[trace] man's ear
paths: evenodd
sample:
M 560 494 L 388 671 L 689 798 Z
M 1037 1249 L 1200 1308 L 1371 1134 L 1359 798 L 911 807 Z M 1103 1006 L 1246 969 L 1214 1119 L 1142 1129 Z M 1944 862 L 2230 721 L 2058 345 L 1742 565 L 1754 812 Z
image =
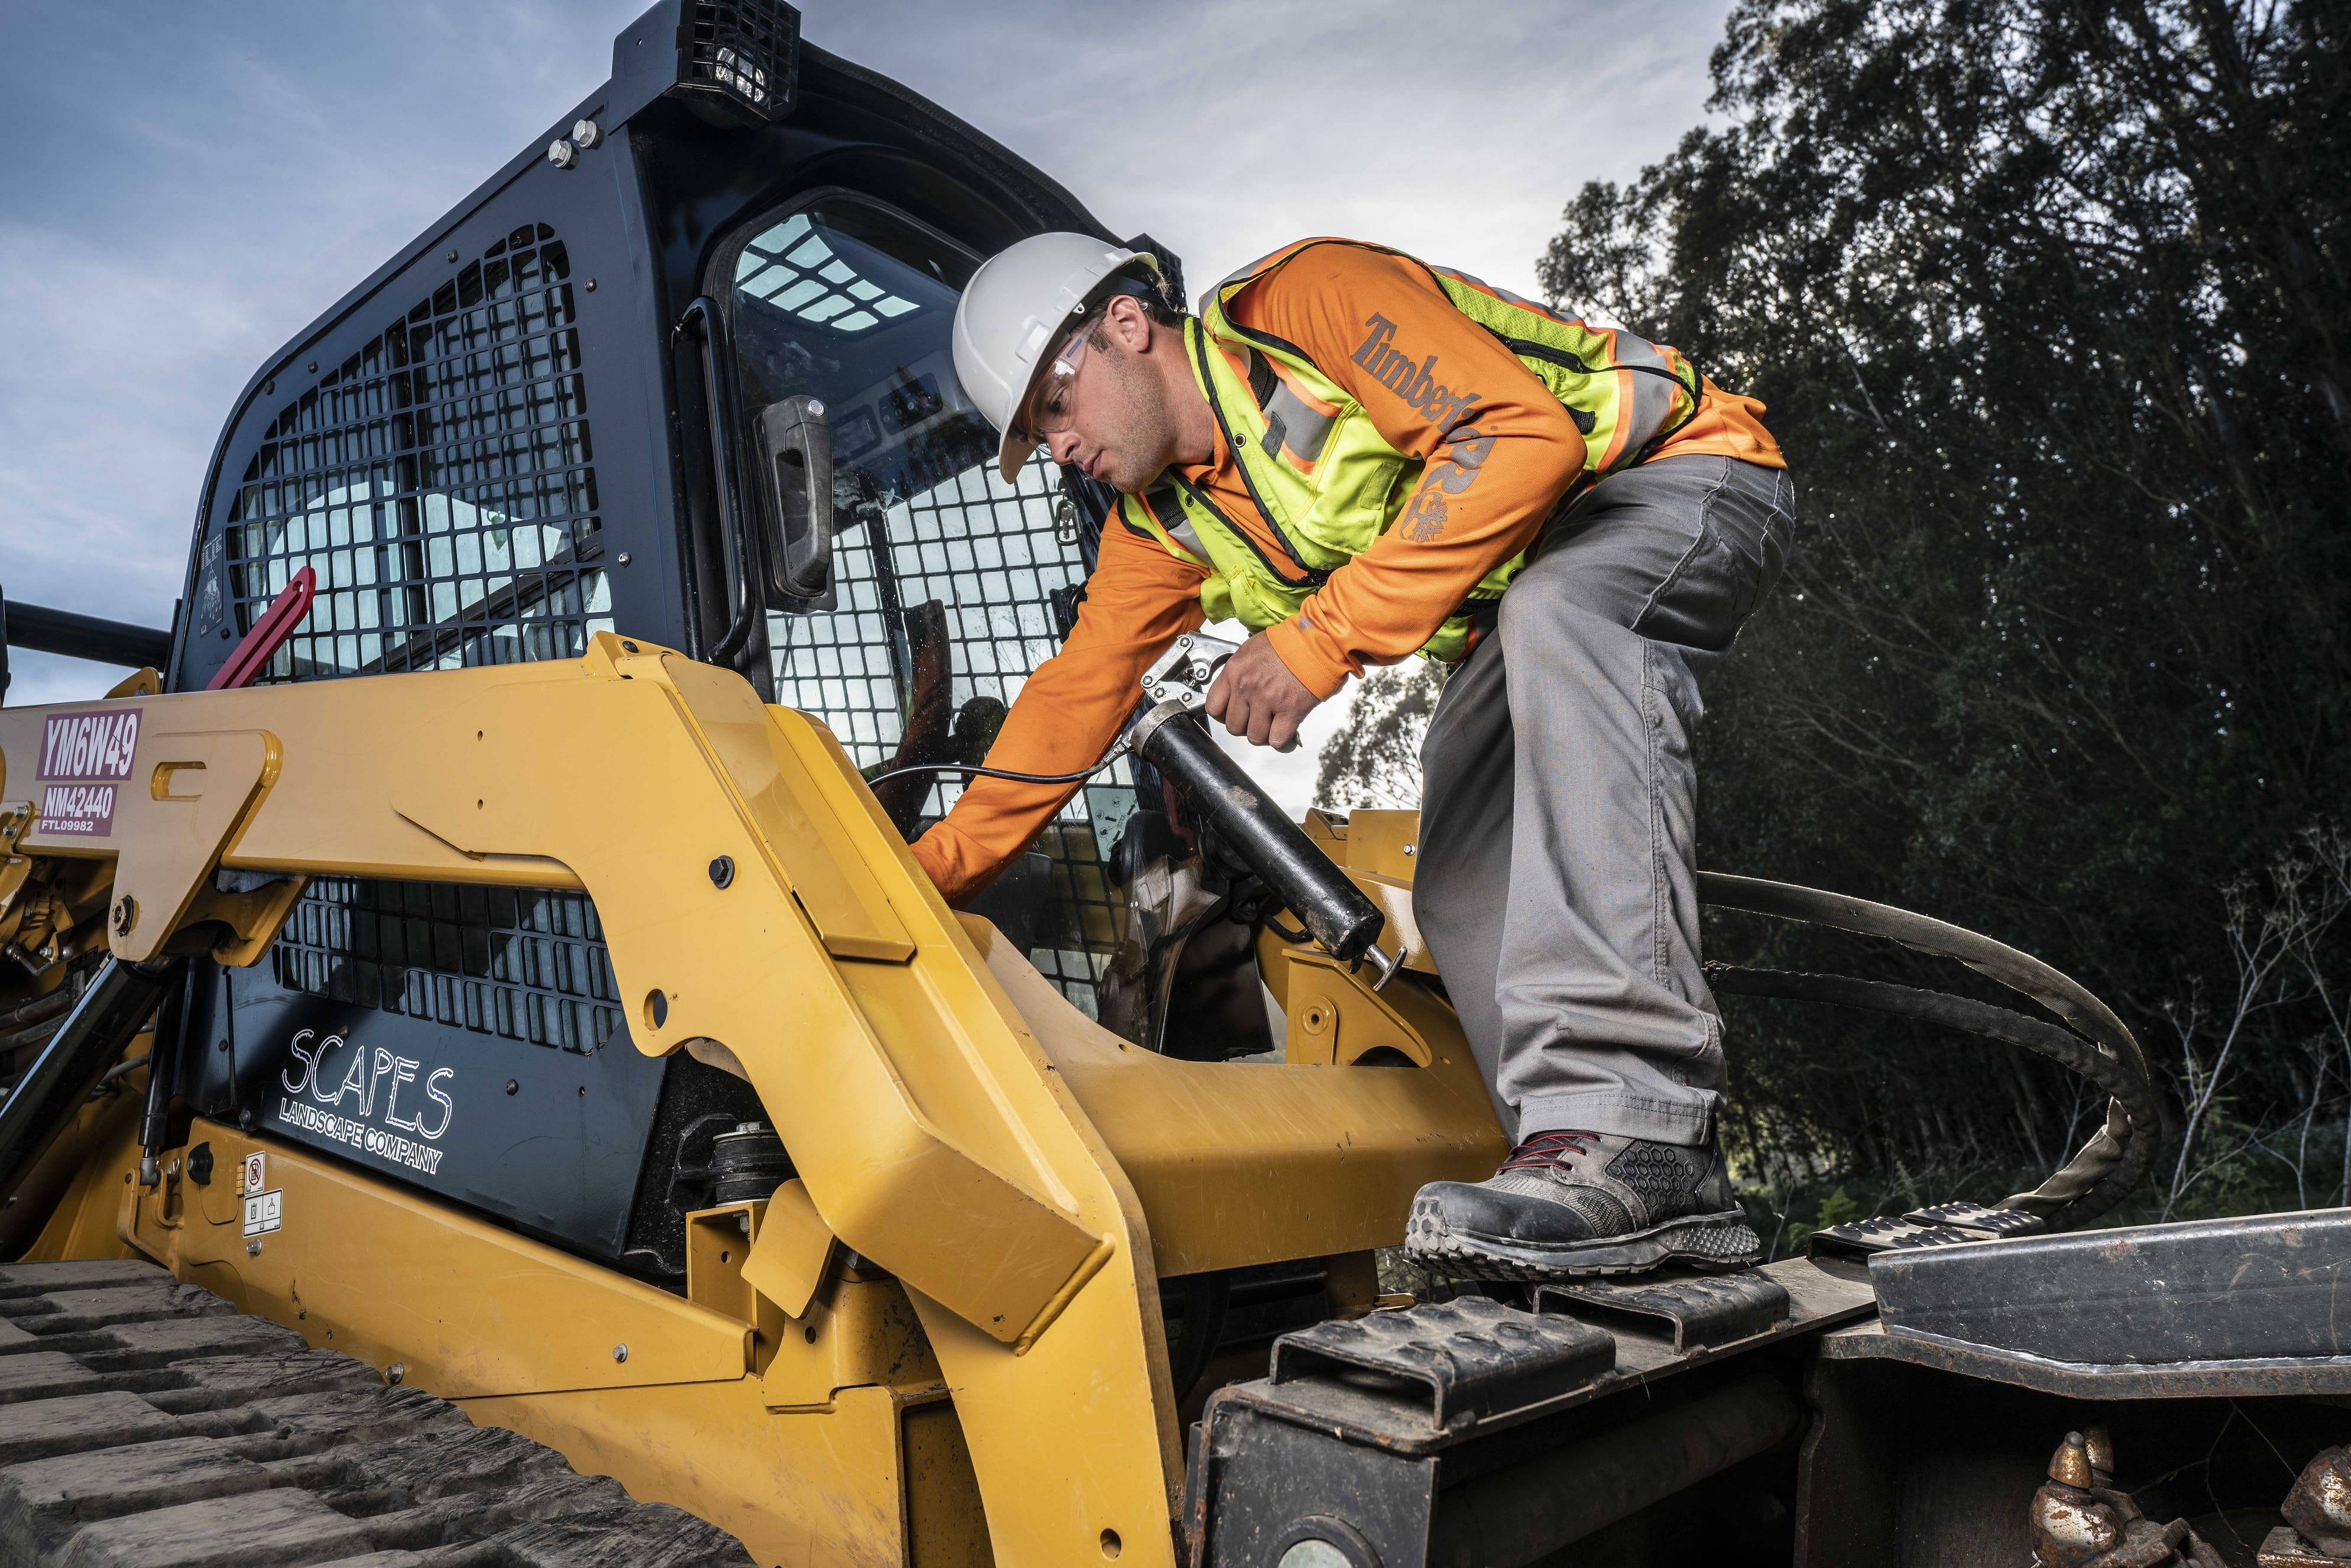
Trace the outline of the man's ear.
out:
M 1114 295 L 1107 303 L 1103 325 L 1113 342 L 1125 352 L 1139 354 L 1148 350 L 1153 338 L 1153 322 L 1140 302 L 1131 295 Z

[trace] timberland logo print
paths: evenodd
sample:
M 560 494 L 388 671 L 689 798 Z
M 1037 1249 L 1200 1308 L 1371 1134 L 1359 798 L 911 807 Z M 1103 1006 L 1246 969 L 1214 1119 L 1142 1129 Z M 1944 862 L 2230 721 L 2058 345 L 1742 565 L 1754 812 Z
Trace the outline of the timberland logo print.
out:
M 53 715 L 47 717 L 37 777 L 43 786 L 39 830 L 52 835 L 100 837 L 110 834 L 118 785 L 131 777 L 141 709 L 131 706 Z
M 1440 538 L 1449 512 L 1444 496 L 1461 494 L 1476 482 L 1495 442 L 1474 426 L 1461 426 L 1436 454 L 1421 486 L 1413 495 L 1398 521 L 1398 530 L 1405 541 L 1428 544 Z
M 1437 381 L 1435 353 L 1416 364 L 1408 356 L 1391 346 L 1396 324 L 1377 314 L 1366 319 L 1370 333 L 1351 358 L 1439 429 L 1448 429 L 1479 394 L 1468 390 L 1458 393 Z

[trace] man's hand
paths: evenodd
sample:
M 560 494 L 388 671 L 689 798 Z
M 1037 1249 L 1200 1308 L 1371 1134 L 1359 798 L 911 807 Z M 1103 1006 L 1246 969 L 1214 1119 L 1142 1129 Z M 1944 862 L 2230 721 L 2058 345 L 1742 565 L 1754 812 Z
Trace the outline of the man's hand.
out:
M 1224 665 L 1207 694 L 1205 709 L 1209 717 L 1223 721 L 1229 733 L 1287 753 L 1295 748 L 1300 723 L 1321 701 L 1288 668 L 1262 633 L 1252 634 Z

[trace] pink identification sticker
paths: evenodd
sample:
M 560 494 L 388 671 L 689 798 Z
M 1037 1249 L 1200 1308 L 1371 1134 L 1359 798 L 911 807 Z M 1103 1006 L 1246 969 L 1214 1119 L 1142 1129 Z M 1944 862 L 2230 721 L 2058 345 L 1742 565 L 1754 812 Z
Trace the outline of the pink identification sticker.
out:
M 37 778 L 43 785 L 38 831 L 51 835 L 99 837 L 110 834 L 119 781 L 131 778 L 141 712 L 137 706 L 53 714 L 46 719 Z

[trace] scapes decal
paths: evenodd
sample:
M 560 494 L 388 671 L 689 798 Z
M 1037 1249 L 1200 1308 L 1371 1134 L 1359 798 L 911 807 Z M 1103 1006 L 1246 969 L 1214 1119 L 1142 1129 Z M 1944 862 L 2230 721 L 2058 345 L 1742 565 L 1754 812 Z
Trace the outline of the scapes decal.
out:
M 442 1086 L 455 1076 L 454 1068 L 439 1068 L 419 1080 L 420 1061 L 381 1048 L 351 1045 L 348 1069 L 337 1080 L 330 1059 L 347 1044 L 341 1035 L 319 1036 L 306 1028 L 294 1035 L 289 1047 L 294 1061 L 281 1076 L 282 1096 L 275 1115 L 279 1124 L 343 1143 L 388 1162 L 434 1175 L 445 1151 L 431 1145 L 444 1136 L 454 1115 L 454 1103 Z M 384 1126 L 372 1125 L 380 1112 Z

